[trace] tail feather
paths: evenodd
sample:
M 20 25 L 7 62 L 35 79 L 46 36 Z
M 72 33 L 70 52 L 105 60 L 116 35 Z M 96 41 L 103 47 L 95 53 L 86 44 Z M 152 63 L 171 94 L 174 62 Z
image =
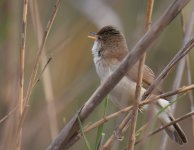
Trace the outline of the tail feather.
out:
M 178 123 L 176 123 L 170 126 L 165 129 L 166 132 L 172 140 L 181 145 L 184 145 L 182 144 L 187 143 L 187 139 L 184 132 L 181 128 Z M 159 119 L 161 123 L 161 124 L 166 125 L 164 124 L 170 123 L 170 122 L 175 120 L 173 116 L 170 114 L 170 110 L 168 109 L 166 110 L 159 115 Z M 160 106 L 156 108 L 161 109 L 161 107 L 165 107 L 169 102 L 165 100 L 161 99 L 160 99 L 157 104 L 159 104 L 156 106 Z
M 178 137 L 174 139 L 178 142 L 176 143 L 182 144 L 187 143 L 187 139 L 184 132 L 181 128 L 179 124 L 178 123 L 174 123 L 176 124 L 173 124 L 173 126 L 176 132 L 175 133 L 175 137 Z M 169 119 L 172 121 L 174 121 L 175 120 L 173 116 L 169 115 Z

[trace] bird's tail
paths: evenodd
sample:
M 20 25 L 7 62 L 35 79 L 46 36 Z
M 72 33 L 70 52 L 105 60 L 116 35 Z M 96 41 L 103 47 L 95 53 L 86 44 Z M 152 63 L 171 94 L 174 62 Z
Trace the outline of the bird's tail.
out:
M 184 132 L 181 128 L 178 123 L 176 123 L 170 126 L 165 129 L 166 132 L 172 140 L 181 145 L 184 145 L 182 144 L 187 143 L 187 139 Z M 162 125 L 164 125 L 169 123 L 173 121 L 174 119 L 174 118 L 170 113 L 170 111 L 168 107 L 166 110 L 159 114 L 159 119 Z M 156 104 L 157 105 L 156 108 L 157 111 L 160 110 L 168 105 L 169 105 L 169 102 L 163 99 L 159 99 Z

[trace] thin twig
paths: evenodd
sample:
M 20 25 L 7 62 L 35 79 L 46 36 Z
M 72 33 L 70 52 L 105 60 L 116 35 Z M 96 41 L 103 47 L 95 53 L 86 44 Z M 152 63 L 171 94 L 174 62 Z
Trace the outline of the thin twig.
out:
M 151 133 L 146 137 L 144 137 L 141 139 L 135 142 L 137 143 L 134 144 L 139 144 L 142 140 L 147 138 L 163 130 L 172 125 L 185 119 L 193 115 L 194 115 L 194 112 L 189 112 L 191 113 L 188 113 L 182 116 L 167 124 L 166 125 L 159 128 Z
M 49 145 L 48 150 L 53 150 L 66 149 L 70 140 L 74 140 L 72 139 L 78 134 L 79 126 L 77 118 L 79 114 L 81 121 L 84 121 L 89 115 L 98 105 L 103 99 L 111 90 L 131 68 L 138 60 L 142 55 L 154 41 L 164 29 L 177 15 L 181 10 L 189 1 L 190 0 L 175 0 L 167 9 L 164 13 L 152 27 L 137 43 L 132 49 L 131 51 L 122 62 L 120 66 L 116 69 L 116 71 L 109 76 L 106 80 L 106 81 L 101 84 L 89 99 L 84 105 L 72 118 L 61 131 L 53 142 Z
M 34 64 L 33 70 L 31 75 L 29 84 L 28 85 L 27 93 L 24 100 L 24 104 L 23 104 L 24 106 L 20 122 L 19 123 L 19 127 L 21 127 L 24 121 L 25 116 L 27 111 L 26 109 L 27 109 L 28 102 L 32 92 L 34 83 L 36 81 L 36 77 L 39 66 L 41 55 L 46 43 L 48 36 L 50 32 L 50 30 L 54 21 L 57 11 L 59 7 L 60 1 L 62 0 L 57 0 L 55 6 L 54 4 L 54 9 L 50 19 L 48 22 L 46 29 L 44 33 L 43 39 L 41 43 L 40 49 L 39 49 L 37 54 L 36 57 L 35 66 Z M 19 132 L 19 131 L 20 130 L 16 131 Z
M 112 119 L 117 117 L 120 116 L 120 115 L 130 111 L 130 109 L 131 111 L 133 107 L 131 106 L 124 108 L 116 112 L 106 116 L 92 124 L 88 126 L 84 129 L 84 133 L 87 133 L 95 128 L 96 128 Z M 68 143 L 69 147 L 74 143 L 80 139 L 82 135 L 79 133 L 72 141 L 71 139 L 71 143 Z
M 20 72 L 19 79 L 19 95 L 18 93 L 19 99 L 18 97 L 19 105 L 19 120 L 21 119 L 24 108 L 24 75 L 25 59 L 25 55 L 26 41 L 26 37 L 27 21 L 28 4 L 28 0 L 23 0 L 23 7 L 22 24 L 21 39 L 20 56 L 20 65 L 19 74 Z M 21 148 L 22 132 L 22 127 L 18 126 L 18 130 L 19 130 L 18 134 L 16 134 L 17 138 L 17 145 L 16 149 L 20 150 Z
M 187 55 L 186 62 L 186 66 L 187 76 L 188 84 L 191 84 L 192 83 L 191 70 L 189 59 L 189 58 Z M 191 111 L 194 111 L 194 98 L 192 92 L 189 92 L 188 94 L 191 107 L 191 109 L 190 107 Z M 193 134 L 192 135 L 194 139 L 194 116 L 192 116 L 192 128 Z
M 169 63 L 163 70 L 160 74 L 155 80 L 152 84 L 147 90 L 144 94 L 142 98 L 142 100 L 149 96 L 154 89 L 158 87 L 156 86 L 158 86 L 160 82 L 162 82 L 174 66 L 175 65 L 187 54 L 189 53 L 187 52 L 191 52 L 190 51 L 194 46 L 194 37 L 192 37 L 179 51 L 173 58 Z
M 41 55 L 45 46 L 48 36 L 50 32 L 50 30 L 52 26 L 57 13 L 57 11 L 60 5 L 61 0 L 57 0 L 54 6 L 54 9 L 51 16 L 49 21 L 48 22 L 45 30 L 44 33 L 40 48 L 39 49 L 37 53 L 36 58 L 35 64 L 33 68 L 33 70 L 31 74 L 30 81 L 28 86 L 27 93 L 25 99 L 25 104 L 26 106 L 28 102 L 32 92 L 34 83 L 36 80 L 37 73 L 40 63 Z
M 155 96 L 149 98 L 141 102 L 140 101 L 139 107 L 141 107 L 145 105 L 147 105 L 154 102 L 155 101 L 159 99 L 164 98 L 171 97 L 171 96 L 187 92 L 189 92 L 189 91 L 194 89 L 194 84 L 192 84 L 188 86 L 184 86 L 175 90 L 171 91 Z M 90 131 L 95 128 L 96 128 L 102 124 L 104 124 L 104 123 L 109 121 L 109 120 L 119 116 L 120 115 L 124 113 L 132 110 L 133 108 L 133 106 L 128 106 L 130 107 L 127 107 L 116 112 L 107 116 L 106 116 L 93 124 L 89 126 L 85 129 L 84 128 L 84 133 L 86 133 Z
M 54 138 L 58 132 L 58 123 L 56 115 L 57 114 L 57 110 L 55 106 L 54 98 L 53 87 L 51 79 L 51 73 L 50 68 L 51 67 L 47 66 L 49 62 L 50 62 L 52 58 L 50 57 L 49 59 L 47 58 L 45 50 L 43 48 L 42 54 L 42 58 L 40 62 L 42 71 L 41 71 L 37 77 L 35 82 L 34 83 L 33 87 L 34 89 L 41 76 L 43 76 L 43 81 L 44 93 L 47 104 L 47 112 L 49 120 L 49 125 L 51 134 L 51 138 L 54 139 Z M 38 7 L 36 1 L 31 1 L 31 6 L 33 27 L 37 37 L 38 46 L 40 47 L 41 45 L 41 38 L 43 34 L 43 29 L 40 18 Z M 44 71 L 44 75 L 43 73 Z M 46 63 L 46 66 L 45 64 Z
M 187 26 L 185 22 L 184 23 L 184 18 L 182 17 L 184 17 L 181 10 L 181 15 L 182 13 L 181 18 L 181 19 L 183 34 L 184 39 L 183 40 L 182 46 L 184 47 L 186 43 L 190 40 L 192 32 L 194 21 L 194 4 L 192 10 L 192 11 L 189 18 L 190 18 L 187 24 Z M 178 89 L 176 88 L 180 87 L 183 76 L 183 73 L 185 68 L 186 58 L 187 56 L 183 58 L 178 64 L 177 71 L 176 69 L 176 74 L 173 85 L 173 89 Z M 162 140 L 161 146 L 161 150 L 165 150 L 166 148 L 167 143 L 168 139 L 167 141 L 168 136 L 167 135 L 163 135 L 162 139 L 161 142 Z M 176 104 L 172 106 L 172 110 L 173 112 L 171 113 L 174 113 L 176 109 Z M 176 99 L 176 95 L 172 97 L 172 99 Z
M 140 101 L 139 108 L 140 108 L 144 106 L 152 103 L 159 99 L 163 98 L 167 98 L 172 96 L 178 94 L 184 93 L 194 89 L 194 84 L 188 86 L 184 86 L 175 90 L 171 91 L 155 96 L 149 98 L 141 102 Z M 114 113 L 107 116 L 106 116 L 98 121 L 97 121 L 93 124 L 89 126 L 84 129 L 84 133 L 87 133 L 93 129 L 98 127 L 102 124 L 103 124 L 116 117 L 117 117 L 122 114 L 126 112 L 128 112 L 132 110 L 133 108 L 133 106 L 129 106 Z M 69 144 L 68 142 L 68 146 L 67 148 L 71 147 L 71 145 L 80 139 L 82 135 L 79 133 L 76 137 L 71 140 Z M 109 139 L 106 145 L 106 147 L 110 147 L 109 143 L 111 145 L 114 139 L 114 135 L 112 135 Z M 148 134 L 145 136 L 146 137 Z
M 186 69 L 188 84 L 191 84 L 192 82 L 191 72 L 190 61 L 189 56 L 187 56 L 186 59 L 186 66 L 185 70 Z M 188 26 L 189 30 L 188 28 L 189 31 L 187 32 L 192 32 L 194 21 L 194 3 L 193 3 L 191 15 L 189 18 L 191 18 L 190 21 L 189 26 L 188 24 L 189 28 Z M 188 93 L 191 109 L 191 111 L 194 111 L 194 98 L 192 92 L 190 92 Z M 194 116 L 192 116 L 192 123 L 193 137 L 194 139 Z
M 6 120 L 7 118 L 8 120 L 8 116 L 9 117 L 17 110 L 19 105 L 16 105 L 13 109 L 12 108 L 10 112 L 8 112 L 8 114 L 4 116 L 4 117 L 0 119 L 0 124 Z
M 83 131 L 87 133 L 88 132 L 93 129 L 106 122 L 113 118 L 117 117 L 126 112 L 130 111 L 130 110 L 134 107 L 131 106 L 127 107 L 118 111 L 114 113 L 104 117 L 98 121 L 91 125 L 87 127 L 87 128 Z
M 129 122 L 130 121 L 131 121 L 130 119 L 132 118 L 134 114 L 133 115 L 130 111 L 126 116 L 113 133 L 107 141 L 103 146 L 103 150 L 110 150 L 112 146 L 114 141 L 117 139 L 121 139 L 123 134 L 124 129 Z
M 139 61 L 138 72 L 138 78 L 136 88 L 135 94 L 135 98 L 133 104 L 134 104 L 134 108 L 133 112 L 134 116 L 132 116 L 131 127 L 129 131 L 129 137 L 128 146 L 128 150 L 132 150 L 134 149 L 134 145 L 136 138 L 135 134 L 136 128 L 137 119 L 138 115 L 139 102 L 141 99 L 141 93 L 142 85 L 143 73 L 144 65 L 146 57 L 146 53 L 144 53 L 142 57 L 141 57 Z M 153 10 L 154 0 L 147 0 L 147 6 L 146 17 L 145 30 L 146 32 L 150 29 L 152 20 L 152 14 Z
M 35 81 L 34 88 L 40 80 L 42 75 L 43 75 L 44 72 L 50 62 L 51 62 L 52 58 L 50 57 L 47 61 L 45 65 L 43 67 L 38 77 L 37 78 L 36 83 Z
M 140 103 L 140 107 L 142 105 L 148 104 L 158 99 L 165 98 L 175 95 L 186 92 L 190 90 L 194 89 L 194 84 L 187 86 L 183 86 L 183 87 L 176 89 L 178 90 L 172 90 L 174 91 L 167 92 L 163 94 L 160 94 L 160 95 L 149 98 Z
M 154 0 L 147 0 L 147 5 L 146 22 L 145 29 L 146 33 L 150 28 L 152 23 L 152 17 L 154 4 Z M 152 118 L 153 114 L 153 108 L 152 110 L 153 105 L 149 105 L 148 107 L 148 111 L 147 116 L 149 116 L 148 119 L 149 122 L 151 118 Z M 145 130 L 144 131 L 143 135 L 147 135 L 149 130 L 148 130 L 150 126 L 151 122 L 150 124 L 148 123 Z M 145 146 L 143 141 L 142 143 L 139 147 L 139 149 L 144 149 Z M 144 60 L 146 56 L 146 55 L 145 53 Z M 145 60 L 144 61 L 145 63 Z
M 188 23 L 186 27 L 185 23 L 186 24 L 183 19 L 182 17 L 182 28 L 184 37 L 183 42 L 183 47 L 186 45 L 191 38 L 192 37 L 192 33 L 194 22 L 194 4 L 192 7 L 192 11 L 189 18 L 191 18 Z M 178 65 L 178 69 L 177 70 L 176 75 L 173 86 L 173 89 L 175 89 L 179 87 L 180 87 L 180 86 L 182 79 L 183 73 L 185 66 L 185 60 L 187 59 L 183 58 L 184 59 L 180 61 Z M 173 97 L 172 98 L 172 99 L 176 99 L 176 96 L 175 96 Z M 183 18 L 183 15 L 182 16 Z

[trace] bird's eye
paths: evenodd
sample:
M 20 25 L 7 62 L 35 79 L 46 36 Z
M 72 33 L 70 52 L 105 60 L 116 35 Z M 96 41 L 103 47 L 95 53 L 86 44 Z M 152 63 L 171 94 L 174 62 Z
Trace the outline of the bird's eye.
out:
M 102 40 L 101 36 L 98 36 L 98 40 Z
M 102 53 L 102 52 L 101 48 L 98 52 L 98 57 L 101 57 Z

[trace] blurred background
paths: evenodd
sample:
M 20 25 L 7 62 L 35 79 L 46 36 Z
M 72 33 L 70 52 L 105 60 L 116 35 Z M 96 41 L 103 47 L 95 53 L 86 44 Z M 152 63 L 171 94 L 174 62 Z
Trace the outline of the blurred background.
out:
M 129 50 L 131 49 L 144 33 L 146 5 L 146 0 L 81 0 L 62 0 L 58 12 L 47 41 L 42 57 L 41 66 L 39 70 L 39 77 L 40 81 L 36 84 L 29 102 L 28 112 L 25 119 L 23 127 L 22 150 L 40 150 L 45 149 L 76 111 L 84 104 L 100 83 L 95 70 L 92 58 L 91 49 L 93 41 L 87 37 L 90 31 L 96 32 L 105 25 L 113 25 L 121 29 L 127 39 Z M 21 39 L 22 11 L 23 3 L 18 0 L 0 0 L 0 119 L 10 112 L 15 107 L 18 102 L 19 54 Z M 55 1 L 43 0 L 30 0 L 28 10 L 27 37 L 25 61 L 25 94 L 28 85 L 30 76 L 35 62 L 36 54 L 42 39 L 42 34 L 51 15 Z M 153 44 L 150 49 L 147 55 L 146 62 L 158 76 L 160 72 L 168 63 L 181 47 L 183 40 L 183 34 L 181 22 L 181 16 L 179 15 L 173 21 Z M 0 123 L 0 150 L 13 149 L 12 145 L 13 135 L 15 128 L 16 115 L 13 113 L 4 121 Z M 189 150 L 193 149 L 194 145 L 192 122 L 191 117 L 184 120 L 180 123 L 188 137 L 188 144 L 181 147 L 169 140 L 166 149 Z M 182 115 L 191 111 L 191 106 L 187 95 L 183 95 L 177 103 L 175 115 L 177 117 Z M 153 23 L 157 20 L 172 1 L 166 0 L 161 1 L 155 1 L 153 15 Z M 153 136 L 146 141 L 144 148 L 150 150 L 159 149 L 161 138 L 164 132 L 158 134 Z M 162 86 L 163 91 L 168 91 L 172 89 L 176 73 L 176 68 L 174 68 L 164 82 Z M 102 117 L 102 111 L 103 107 L 102 104 L 90 116 L 87 120 L 84 125 L 94 122 Z M 105 124 L 105 140 L 109 137 L 115 128 L 116 122 L 116 118 Z M 183 18 L 185 22 L 188 22 L 193 1 L 184 10 Z M 82 138 L 70 149 L 74 150 L 81 149 L 87 149 Z M 91 145 L 95 145 L 96 129 L 86 135 Z M 126 143 L 126 137 L 124 140 L 116 143 L 113 149 L 121 149 L 125 147 Z M 117 110 L 110 101 L 108 106 L 107 115 Z M 140 114 L 138 128 L 142 126 L 142 120 L 146 121 L 145 114 Z M 184 73 L 181 85 L 188 85 L 185 71 Z M 194 51 L 189 54 L 191 66 L 194 62 Z M 53 58 L 42 74 L 41 71 L 47 62 L 49 58 Z M 192 75 L 192 81 L 194 78 L 194 69 L 191 67 Z M 157 125 L 152 128 L 156 129 Z

